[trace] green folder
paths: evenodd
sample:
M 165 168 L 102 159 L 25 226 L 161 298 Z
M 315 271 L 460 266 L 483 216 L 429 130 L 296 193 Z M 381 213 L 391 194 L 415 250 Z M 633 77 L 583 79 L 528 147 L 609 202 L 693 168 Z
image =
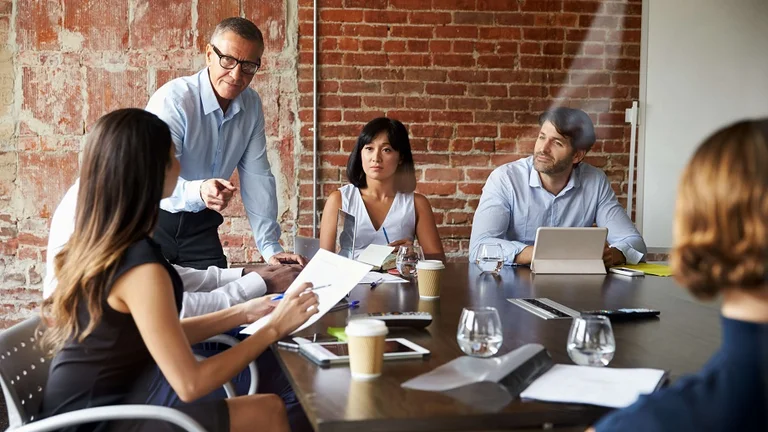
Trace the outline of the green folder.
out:
M 330 335 L 336 337 L 339 341 L 346 342 L 347 340 L 347 336 L 345 332 L 345 327 L 328 327 L 327 332 Z

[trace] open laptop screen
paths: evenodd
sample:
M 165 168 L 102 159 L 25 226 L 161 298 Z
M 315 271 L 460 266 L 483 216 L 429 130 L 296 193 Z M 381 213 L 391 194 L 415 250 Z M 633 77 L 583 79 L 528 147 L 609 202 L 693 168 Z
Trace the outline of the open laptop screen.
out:
M 337 217 L 336 242 L 336 253 L 339 255 L 350 259 L 354 259 L 355 245 L 356 223 L 355 217 L 339 208 Z

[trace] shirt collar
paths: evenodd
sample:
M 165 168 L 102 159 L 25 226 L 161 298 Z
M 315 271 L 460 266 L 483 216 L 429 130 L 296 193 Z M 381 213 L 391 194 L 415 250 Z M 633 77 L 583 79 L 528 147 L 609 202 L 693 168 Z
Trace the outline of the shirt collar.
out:
M 580 179 L 580 171 L 581 163 L 578 166 L 574 168 L 568 181 L 568 182 L 559 195 L 561 195 L 574 188 L 580 187 L 581 184 Z M 532 187 L 542 188 L 542 185 L 539 173 L 533 166 L 533 156 L 530 156 L 528 162 L 529 160 L 529 168 L 530 172 L 529 177 L 529 186 Z
M 199 72 L 199 76 L 198 77 L 201 90 L 201 98 L 203 106 L 204 114 L 207 115 L 217 110 L 221 110 L 218 100 L 213 90 L 213 87 L 208 72 L 208 67 Z M 229 103 L 230 105 L 224 117 L 229 119 L 243 109 L 243 104 L 241 103 L 242 93 Z

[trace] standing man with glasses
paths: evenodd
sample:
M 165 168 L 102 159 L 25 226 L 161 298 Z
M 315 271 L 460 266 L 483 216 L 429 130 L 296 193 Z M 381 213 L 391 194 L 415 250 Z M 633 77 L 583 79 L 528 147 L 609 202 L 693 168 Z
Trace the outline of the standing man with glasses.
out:
M 161 210 L 154 236 L 168 261 L 181 266 L 204 269 L 211 265 L 226 268 L 227 263 L 218 235 L 218 226 L 224 221 L 221 215 L 238 189 L 229 180 L 236 167 L 239 174 L 242 200 L 259 250 L 269 264 L 305 263 L 305 257 L 284 252 L 279 244 L 280 228 L 277 222 L 277 205 L 276 186 L 267 157 L 264 114 L 260 96 L 249 85 L 260 66 L 264 45 L 262 33 L 255 24 L 245 18 L 233 17 L 221 21 L 214 30 L 205 53 L 207 67 L 194 75 L 175 79 L 165 84 L 152 95 L 146 108 L 166 122 L 170 128 L 182 171 L 172 197 L 161 200 Z

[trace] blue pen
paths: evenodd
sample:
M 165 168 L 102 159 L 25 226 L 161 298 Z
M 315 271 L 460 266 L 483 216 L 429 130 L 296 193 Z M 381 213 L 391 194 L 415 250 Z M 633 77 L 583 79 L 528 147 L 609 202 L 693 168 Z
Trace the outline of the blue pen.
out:
M 383 282 L 383 278 L 379 278 L 379 279 L 375 281 L 370 283 L 371 290 L 372 290 L 377 286 Z
M 327 285 L 323 285 L 315 287 L 311 287 L 311 289 L 309 290 L 314 291 L 323 288 L 329 287 L 333 284 L 325 284 Z M 278 295 L 272 299 L 272 301 L 276 301 L 281 299 L 284 298 L 284 294 L 280 294 Z
M 386 240 L 387 244 L 391 243 L 388 237 L 386 229 L 383 227 L 382 226 L 382 230 Z

